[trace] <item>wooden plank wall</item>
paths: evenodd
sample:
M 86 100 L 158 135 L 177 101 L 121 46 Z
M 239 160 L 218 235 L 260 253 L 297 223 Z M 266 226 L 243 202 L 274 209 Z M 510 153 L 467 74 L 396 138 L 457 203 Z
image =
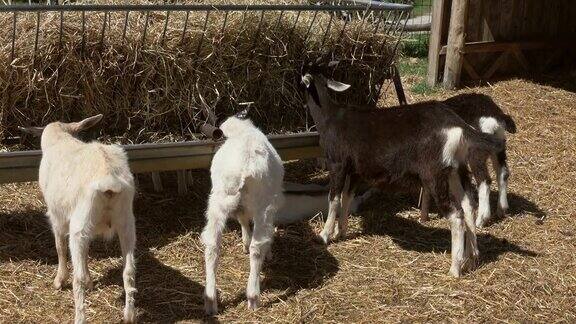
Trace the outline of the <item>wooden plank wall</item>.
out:
M 562 40 L 573 42 L 576 36 L 576 0 L 469 0 L 468 20 L 466 34 L 466 42 L 493 41 L 502 42 L 545 41 Z M 478 71 L 485 70 L 498 57 L 498 53 L 476 53 L 465 56 L 470 64 Z M 541 51 L 527 52 L 526 55 L 530 64 L 536 66 L 541 65 L 549 59 L 551 51 Z M 507 74 L 517 70 L 518 64 L 515 60 L 508 58 L 499 72 Z M 446 21 L 442 33 L 442 45 L 446 45 L 448 27 Z M 451 0 L 445 0 L 447 11 L 445 18 L 449 19 L 450 15 Z M 439 65 L 442 66 L 444 58 L 442 58 Z M 468 78 L 467 74 L 463 72 L 463 77 Z
M 468 20 L 467 41 L 489 41 L 540 40 L 544 38 L 554 38 L 567 37 L 576 30 L 576 2 L 572 0 L 556 0 L 552 1 L 530 0 L 470 0 Z

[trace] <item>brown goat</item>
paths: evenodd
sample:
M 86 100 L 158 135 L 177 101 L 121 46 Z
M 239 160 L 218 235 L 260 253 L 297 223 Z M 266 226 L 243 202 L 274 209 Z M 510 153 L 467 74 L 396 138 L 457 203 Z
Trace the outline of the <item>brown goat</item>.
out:
M 497 138 L 476 131 L 442 103 L 434 101 L 386 109 L 359 109 L 335 102 L 329 95 L 329 89 L 339 92 L 347 90 L 351 86 L 326 78 L 322 73 L 323 68 L 317 65 L 305 66 L 301 80 L 306 85 L 305 99 L 320 136 L 320 144 L 327 158 L 330 176 L 329 215 L 320 236 L 326 244 L 333 234 L 337 215 L 338 219 L 337 236 L 345 237 L 347 229 L 349 204 L 353 197 L 358 182 L 362 180 L 372 186 L 392 186 L 404 182 L 425 185 L 430 191 L 442 214 L 450 218 L 452 235 L 452 262 L 450 273 L 459 278 L 467 258 L 476 263 L 479 254 L 476 241 L 474 212 L 468 191 L 471 185 L 465 166 L 469 148 L 494 152 L 502 150 L 504 143 Z

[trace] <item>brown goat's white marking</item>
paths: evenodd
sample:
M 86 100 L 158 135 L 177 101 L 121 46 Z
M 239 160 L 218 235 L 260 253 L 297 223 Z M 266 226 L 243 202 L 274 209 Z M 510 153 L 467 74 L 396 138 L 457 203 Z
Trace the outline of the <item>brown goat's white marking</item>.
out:
M 443 132 L 445 134 L 446 138 L 443 149 L 442 156 L 442 161 L 445 166 L 458 167 L 460 161 L 464 160 L 459 156 L 465 154 L 463 132 L 462 128 L 458 127 L 453 127 L 448 129 L 444 129 Z

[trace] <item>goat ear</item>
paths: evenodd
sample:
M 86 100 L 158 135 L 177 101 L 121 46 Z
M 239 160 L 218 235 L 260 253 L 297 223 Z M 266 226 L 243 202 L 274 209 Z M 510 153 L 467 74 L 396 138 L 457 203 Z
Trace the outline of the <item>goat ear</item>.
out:
M 79 122 L 71 123 L 72 130 L 75 132 L 79 132 L 90 128 L 94 126 L 99 122 L 100 122 L 103 117 L 102 113 L 97 115 L 93 116 L 85 119 Z
M 302 75 L 302 83 L 307 87 L 305 88 L 309 88 L 312 82 L 312 76 L 310 74 L 306 73 L 303 77 Z
M 236 118 L 241 119 L 246 119 L 251 108 L 252 107 L 249 107 L 239 112 L 235 115 Z
M 333 60 L 328 63 L 328 67 L 332 68 L 333 67 L 337 66 L 338 65 L 340 61 L 338 60 Z
M 18 127 L 18 129 L 22 132 L 29 134 L 30 134 L 37 137 L 41 136 L 44 129 L 44 127 Z
M 339 92 L 343 92 L 347 90 L 351 87 L 351 85 L 336 81 L 331 79 L 327 79 L 327 87 L 334 91 Z

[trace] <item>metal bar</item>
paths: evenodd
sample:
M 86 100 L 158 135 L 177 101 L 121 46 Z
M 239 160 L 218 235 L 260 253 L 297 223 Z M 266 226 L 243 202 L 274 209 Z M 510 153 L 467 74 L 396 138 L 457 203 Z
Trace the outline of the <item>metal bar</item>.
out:
M 146 11 L 145 23 L 143 31 L 141 43 L 141 47 L 143 48 L 145 44 L 145 42 L 147 31 L 149 21 L 149 17 L 150 11 Z
M 260 34 L 262 25 L 264 18 L 264 11 L 261 11 L 260 19 L 259 22 L 252 46 L 252 48 L 251 52 L 253 51 L 256 45 L 257 40 Z
M 186 15 L 183 30 L 182 32 L 181 43 L 184 41 L 185 33 L 186 35 L 187 28 L 189 17 L 190 12 L 188 11 L 187 10 Z
M 170 11 L 166 11 L 166 18 L 165 20 L 162 34 L 160 44 L 162 46 L 164 45 L 165 35 L 166 35 L 167 27 L 170 15 Z
M 278 29 L 278 28 L 280 25 L 281 20 L 284 14 L 284 10 L 281 10 L 275 26 L 274 29 Z
M 103 26 L 102 27 L 100 38 L 100 45 L 99 45 L 102 50 L 103 46 L 103 45 L 105 33 L 106 25 L 108 14 L 108 12 L 104 12 Z
M 130 11 L 126 11 L 124 22 L 122 37 L 122 44 L 125 41 L 127 29 L 129 15 Z
M 123 147 L 127 152 L 132 173 L 141 173 L 188 169 L 203 169 L 209 167 L 212 158 L 221 143 L 210 141 L 201 141 L 174 143 L 127 145 Z M 0 183 L 20 182 L 37 180 L 38 168 L 41 157 L 41 151 L 22 151 L 20 152 L 8 152 L 0 153 Z M 269 140 L 284 160 L 318 157 L 323 154 L 319 146 L 319 138 L 317 133 L 308 132 L 288 135 L 268 135 Z
M 13 15 L 12 34 L 11 56 L 11 62 L 13 62 L 15 54 L 15 43 L 17 19 L 17 12 L 14 12 Z
M 331 13 L 330 18 L 327 27 L 322 39 L 321 46 L 319 47 L 323 47 L 324 44 L 331 27 L 334 15 L 332 14 Z
M 291 37 L 292 36 L 295 29 L 297 25 L 300 15 L 301 12 L 299 11 L 298 10 L 296 18 L 290 32 L 289 37 Z
M 204 22 L 202 34 L 198 44 L 196 55 L 197 56 L 199 55 L 203 42 L 205 35 L 207 27 L 210 11 L 207 11 L 206 14 Z
M 85 47 L 85 21 L 86 23 L 85 16 L 85 11 L 82 11 L 81 16 L 82 23 L 81 28 L 81 34 L 82 38 L 81 43 L 81 53 L 84 53 Z
M 103 5 L 99 4 L 67 5 L 24 5 L 20 4 L 14 5 L 0 6 L 0 12 L 32 12 L 65 11 L 99 12 L 106 11 L 137 11 L 141 12 L 152 11 L 249 11 L 276 11 L 280 10 L 289 11 L 334 11 L 341 10 L 360 11 L 364 10 L 368 7 L 370 10 L 379 11 L 391 10 L 398 11 L 410 11 L 413 7 L 412 5 L 392 3 L 377 2 L 373 1 L 368 5 L 321 5 L 323 6 L 298 4 L 290 5 L 270 5 L 266 4 L 254 5 L 246 5 L 216 4 L 212 5 L 204 4 L 193 5 L 171 4 L 143 5 Z M 365 1 L 359 0 L 355 0 L 354 3 L 366 3 Z
M 316 19 L 317 15 L 318 12 L 314 12 L 314 14 L 310 25 L 304 38 L 304 44 L 307 41 L 311 30 Z
M 368 10 L 367 10 L 362 13 L 362 19 L 361 23 L 359 27 L 357 27 L 357 34 L 356 38 L 354 42 L 352 53 L 352 60 L 351 64 L 353 64 L 355 59 L 355 54 L 357 49 L 357 45 L 359 41 L 361 32 L 366 20 L 366 15 L 367 17 Z
M 63 27 L 64 17 L 64 13 L 62 10 L 60 13 L 59 36 L 59 47 L 62 48 L 63 42 Z
M 35 39 L 33 56 L 35 59 L 38 46 L 39 36 L 40 18 L 40 12 L 37 12 L 36 26 Z
M 345 32 L 346 27 L 347 27 L 349 20 L 345 20 L 344 23 L 344 24 L 341 31 L 339 36 L 338 39 L 335 44 L 339 44 L 340 43 L 343 36 Z
M 230 12 L 226 11 L 225 14 L 224 19 L 220 33 L 221 34 L 223 34 L 224 33 L 228 18 L 228 13 Z

